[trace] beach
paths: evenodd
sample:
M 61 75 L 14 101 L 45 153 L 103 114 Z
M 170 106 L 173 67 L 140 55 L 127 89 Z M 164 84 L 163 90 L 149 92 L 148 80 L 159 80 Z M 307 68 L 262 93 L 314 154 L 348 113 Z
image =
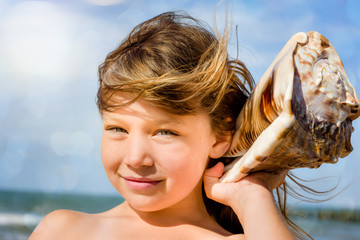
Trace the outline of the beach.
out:
M 107 196 L 72 194 L 43 193 L 39 192 L 25 192 L 0 190 L 0 240 L 20 240 L 27 239 L 38 223 L 45 215 L 54 210 L 59 209 L 68 209 L 90 213 L 96 213 L 105 211 L 121 203 L 124 199 L 120 196 Z M 360 210 L 313 208 L 296 208 L 291 210 L 292 219 L 312 236 L 316 240 L 360 240 Z

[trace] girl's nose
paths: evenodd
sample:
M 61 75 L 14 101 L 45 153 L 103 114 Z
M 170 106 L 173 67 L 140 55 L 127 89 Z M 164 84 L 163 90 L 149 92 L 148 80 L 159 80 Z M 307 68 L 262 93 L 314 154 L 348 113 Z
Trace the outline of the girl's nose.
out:
M 127 143 L 125 151 L 126 151 L 125 156 L 124 163 L 125 163 L 130 166 L 136 168 L 147 166 L 148 167 L 153 165 L 153 161 L 151 157 L 151 150 L 149 140 L 147 136 L 141 136 L 133 134 L 132 136 L 131 133 L 127 140 Z

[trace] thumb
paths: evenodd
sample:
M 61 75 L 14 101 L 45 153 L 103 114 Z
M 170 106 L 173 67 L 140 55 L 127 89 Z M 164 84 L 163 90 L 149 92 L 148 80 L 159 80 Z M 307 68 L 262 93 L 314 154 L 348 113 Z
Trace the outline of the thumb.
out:
M 207 178 L 217 178 L 217 179 L 221 177 L 223 173 L 224 169 L 224 164 L 220 162 L 219 161 L 216 165 L 211 168 L 206 170 L 204 174 L 204 177 Z
M 224 170 L 224 166 L 223 163 L 220 162 L 215 165 L 215 166 L 211 168 L 206 170 L 204 174 L 204 187 L 206 194 L 209 198 L 212 198 L 213 193 L 214 189 L 213 189 L 215 185 L 219 183 L 219 179 L 222 175 Z

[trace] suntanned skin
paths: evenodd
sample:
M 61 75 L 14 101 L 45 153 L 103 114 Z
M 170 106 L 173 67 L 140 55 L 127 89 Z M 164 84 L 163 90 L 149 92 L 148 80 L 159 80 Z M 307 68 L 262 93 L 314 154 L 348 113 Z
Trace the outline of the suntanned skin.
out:
M 263 185 L 252 184 L 251 181 L 264 181 L 257 176 L 253 178 L 250 176 L 242 180 L 243 190 L 245 198 L 239 197 L 238 204 L 233 204 L 233 207 L 238 215 L 246 234 L 233 235 L 222 228 L 204 211 L 195 211 L 190 214 L 187 210 L 175 217 L 170 211 L 168 218 L 165 212 L 153 213 L 138 213 L 131 208 L 126 202 L 106 212 L 97 214 L 89 214 L 66 210 L 58 210 L 53 212 L 46 216 L 33 233 L 29 240 L 38 239 L 130 239 L 238 239 L 294 239 L 281 217 L 275 205 L 270 191 Z M 212 191 L 217 191 L 215 187 L 211 187 L 212 184 L 219 184 L 216 177 L 221 171 L 221 166 L 215 166 L 216 169 L 210 169 L 205 177 L 205 179 Z M 236 202 L 235 197 L 231 200 Z
M 252 174 L 237 183 L 220 183 L 219 179 L 223 173 L 223 167 L 221 163 L 205 171 L 209 157 L 218 158 L 226 152 L 230 141 L 218 140 L 211 129 L 209 117 L 203 113 L 187 116 L 172 116 L 139 98 L 134 104 L 115 112 L 104 114 L 103 118 L 104 126 L 102 141 L 102 159 L 105 171 L 110 181 L 126 201 L 109 211 L 97 214 L 89 214 L 66 210 L 56 210 L 45 217 L 31 235 L 30 240 L 45 239 L 142 239 L 150 240 L 175 239 L 265 239 L 288 240 L 293 238 L 276 207 L 270 190 L 284 182 L 286 173 L 275 175 L 264 173 Z M 209 198 L 232 207 L 237 215 L 244 229 L 244 234 L 232 234 L 222 228 L 207 212 L 202 199 L 201 187 L 203 181 L 205 190 Z M 121 100 L 127 100 L 127 96 L 121 96 Z

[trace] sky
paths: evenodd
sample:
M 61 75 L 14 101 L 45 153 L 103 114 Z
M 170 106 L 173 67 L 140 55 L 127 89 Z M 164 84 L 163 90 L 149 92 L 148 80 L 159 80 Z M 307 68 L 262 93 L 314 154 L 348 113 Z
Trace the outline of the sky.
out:
M 48 0 L 36 1 L 0 0 L 0 189 L 6 189 L 60 193 L 117 194 L 107 179 L 100 160 L 101 120 L 95 104 L 98 84 L 97 69 L 108 53 L 116 47 L 135 25 L 165 11 L 182 10 L 212 26 L 217 0 L 160 0 L 156 1 L 136 0 Z M 228 0 L 228 10 L 233 26 L 237 26 L 238 32 L 239 56 L 245 63 L 257 81 L 290 37 L 297 32 L 317 31 L 327 37 L 334 46 L 342 60 L 349 79 L 356 91 L 360 92 L 360 0 L 275 0 L 271 1 L 261 0 Z M 355 130 L 352 136 L 353 152 L 336 164 L 326 164 L 317 169 L 301 169 L 293 171 L 297 176 L 307 179 L 321 179 L 308 184 L 319 190 L 327 190 L 338 185 L 333 194 L 340 193 L 325 204 L 332 207 L 360 208 L 360 119 L 353 122 Z M 215 14 L 220 30 L 225 18 L 225 3 L 222 3 Z M 236 57 L 236 42 L 234 36 L 229 51 L 231 56 Z

